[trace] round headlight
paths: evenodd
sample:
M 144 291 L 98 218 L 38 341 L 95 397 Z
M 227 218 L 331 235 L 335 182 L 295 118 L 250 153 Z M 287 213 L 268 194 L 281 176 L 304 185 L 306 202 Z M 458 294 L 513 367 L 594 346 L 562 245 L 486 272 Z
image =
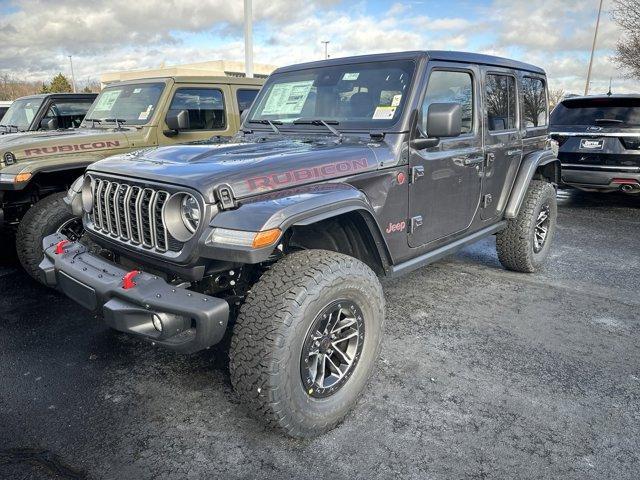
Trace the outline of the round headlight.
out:
M 173 194 L 165 204 L 162 210 L 163 220 L 169 234 L 175 239 L 181 242 L 186 242 L 193 237 L 200 223 L 202 216 L 200 206 L 196 198 L 190 194 L 184 192 Z
M 81 196 L 82 200 L 82 205 L 83 209 L 86 213 L 90 213 L 93 209 L 94 197 L 93 199 L 94 181 L 90 176 L 85 176 L 82 186 Z
M 200 222 L 200 208 L 196 199 L 191 194 L 184 194 L 181 203 L 181 215 L 185 226 L 192 234 L 196 231 Z

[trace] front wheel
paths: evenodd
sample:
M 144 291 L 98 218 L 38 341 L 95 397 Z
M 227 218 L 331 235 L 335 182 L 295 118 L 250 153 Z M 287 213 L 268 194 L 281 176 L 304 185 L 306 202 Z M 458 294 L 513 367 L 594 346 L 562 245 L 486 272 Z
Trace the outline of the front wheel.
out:
M 16 247 L 19 260 L 27 273 L 36 280 L 42 283 L 38 267 L 43 257 L 42 239 L 52 233 L 61 233 L 72 241 L 80 238 L 84 232 L 81 218 L 74 216 L 70 207 L 63 201 L 67 193 L 61 192 L 46 197 L 31 207 L 24 216 L 18 227 L 16 242 Z
M 312 437 L 328 431 L 337 425 L 354 405 L 372 373 L 380 347 L 384 320 L 384 299 L 381 285 L 373 271 L 357 259 L 341 254 L 320 250 L 306 250 L 289 255 L 278 262 L 253 286 L 238 316 L 231 341 L 230 366 L 232 385 L 244 402 L 269 425 L 295 437 Z
M 540 268 L 548 256 L 550 248 L 555 232 L 557 220 L 557 213 L 556 190 L 552 184 L 542 180 L 532 180 L 517 217 L 508 221 L 507 228 L 496 235 L 496 246 L 499 260 L 506 269 L 520 272 L 533 273 Z

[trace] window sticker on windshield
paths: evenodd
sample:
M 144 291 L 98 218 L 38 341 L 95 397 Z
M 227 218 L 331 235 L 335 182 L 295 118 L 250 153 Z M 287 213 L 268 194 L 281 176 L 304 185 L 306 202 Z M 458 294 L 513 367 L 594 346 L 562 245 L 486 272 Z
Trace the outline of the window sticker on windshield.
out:
M 393 118 L 397 107 L 393 106 L 378 106 L 375 111 L 372 117 L 373 120 L 388 120 Z
M 121 94 L 121 90 L 112 90 L 110 91 L 105 91 L 100 95 L 95 108 L 96 111 L 111 111 L 120 94 Z
M 357 80 L 359 76 L 359 72 L 351 72 L 353 73 L 348 72 L 344 74 L 342 78 L 343 81 L 352 81 Z
M 303 108 L 313 84 L 313 80 L 305 81 L 285 83 L 274 85 L 265 104 L 261 113 L 263 115 L 277 115 L 300 114 Z
M 140 93 L 142 89 L 140 88 L 136 88 L 133 90 L 133 94 L 135 94 Z
M 402 94 L 398 94 L 393 96 L 391 104 L 392 107 L 396 107 L 399 106 L 402 98 Z
M 139 120 L 147 120 L 153 108 L 153 105 L 150 104 L 145 111 L 143 111 L 139 114 L 138 119 Z
M 35 115 L 35 113 L 36 111 L 30 108 L 26 108 L 24 112 L 28 123 L 31 123 Z

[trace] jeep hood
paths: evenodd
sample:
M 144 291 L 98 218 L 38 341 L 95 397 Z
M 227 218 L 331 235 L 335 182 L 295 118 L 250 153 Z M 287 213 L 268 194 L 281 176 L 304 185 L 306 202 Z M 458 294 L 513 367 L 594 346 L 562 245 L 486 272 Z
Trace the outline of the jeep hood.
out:
M 0 136 L 0 157 L 6 152 L 12 152 L 16 157 L 18 161 L 37 159 L 41 157 L 50 157 L 54 155 L 67 155 L 77 153 L 85 154 L 103 150 L 112 150 L 122 148 L 129 148 L 130 143 L 127 137 L 127 131 L 102 130 L 80 128 L 82 129 L 11 134 Z
M 389 159 L 391 152 L 383 143 L 375 149 L 362 142 L 352 143 L 323 143 L 286 139 L 261 142 L 196 145 L 183 145 L 153 148 L 110 157 L 92 164 L 88 171 L 93 171 L 191 187 L 203 194 L 208 203 L 215 201 L 213 192 L 217 187 L 225 184 L 230 186 L 236 199 L 291 187 L 348 176 L 377 168 L 378 162 Z

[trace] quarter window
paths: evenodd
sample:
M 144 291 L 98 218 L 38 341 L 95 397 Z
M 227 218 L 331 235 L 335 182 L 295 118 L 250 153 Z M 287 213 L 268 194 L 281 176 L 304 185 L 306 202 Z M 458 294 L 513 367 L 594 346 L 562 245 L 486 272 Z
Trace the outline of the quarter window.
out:
M 216 89 L 192 88 L 186 88 L 177 90 L 171 102 L 170 109 L 175 111 L 184 110 L 188 111 L 190 126 L 190 130 L 207 130 L 224 129 L 226 124 L 226 119 L 223 94 L 220 90 Z
M 240 115 L 251 106 L 254 100 L 258 93 L 258 90 L 240 89 L 237 92 L 237 99 Z
M 462 134 L 469 133 L 473 130 L 473 82 L 471 74 L 467 72 L 449 71 L 440 71 L 438 70 L 431 73 L 424 101 L 422 107 L 423 131 L 426 131 L 426 122 L 429 106 L 434 103 L 459 103 L 462 108 Z
M 523 82 L 524 113 L 525 127 L 532 128 L 546 126 L 547 122 L 547 102 L 545 85 L 542 79 L 528 77 L 524 77 Z
M 516 93 L 515 78 L 510 76 L 490 74 L 486 78 L 486 107 L 488 122 L 488 127 L 490 131 L 512 130 L 516 128 Z

